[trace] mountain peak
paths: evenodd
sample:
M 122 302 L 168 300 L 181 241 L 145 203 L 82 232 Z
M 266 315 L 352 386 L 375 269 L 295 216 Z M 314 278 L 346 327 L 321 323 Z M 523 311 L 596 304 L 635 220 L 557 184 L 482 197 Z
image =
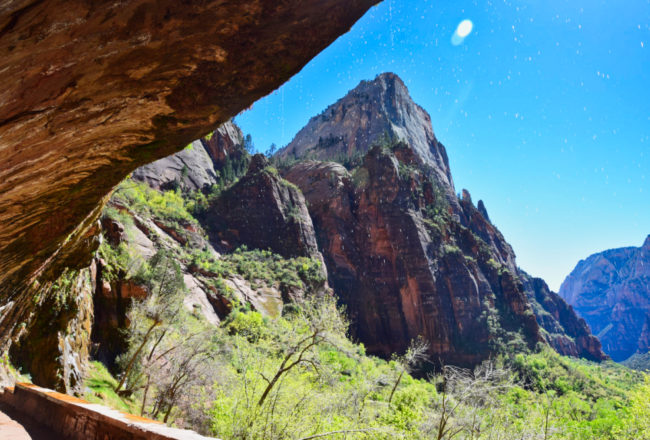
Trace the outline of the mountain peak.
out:
M 643 249 L 650 250 L 650 235 L 648 235 L 643 245 L 642 246 Z
M 359 84 L 353 91 L 366 88 L 366 89 L 379 88 L 393 92 L 399 91 L 400 92 L 404 91 L 408 96 L 408 90 L 402 79 L 396 74 L 392 72 L 385 72 L 376 76 L 374 80 L 362 80 Z
M 411 147 L 420 162 L 433 170 L 441 184 L 453 190 L 453 185 L 446 152 L 443 145 L 438 142 L 434 134 L 429 114 L 413 101 L 405 84 L 396 74 L 388 72 L 378 75 L 374 80 L 361 82 L 345 96 L 310 121 L 278 155 L 279 159 L 309 159 L 332 160 L 341 162 L 364 154 L 373 146 L 385 139 L 402 140 Z
M 396 74 L 392 72 L 383 72 L 385 73 L 378 74 L 374 80 L 365 82 L 375 82 L 379 81 L 392 82 L 398 82 L 402 85 L 405 85 L 404 84 L 400 77 Z

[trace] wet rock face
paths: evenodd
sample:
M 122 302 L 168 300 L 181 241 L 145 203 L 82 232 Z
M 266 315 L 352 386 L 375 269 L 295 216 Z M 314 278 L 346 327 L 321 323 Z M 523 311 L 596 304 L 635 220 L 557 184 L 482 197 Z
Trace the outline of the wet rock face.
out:
M 149 2 L 140 0 L 124 3 L 50 0 L 38 2 L 14 0 L 0 4 L 0 83 L 7 85 L 0 90 L 0 308 L 0 336 L 5 343 L 15 324 L 30 314 L 26 289 L 40 275 L 52 281 L 61 271 L 61 258 L 51 256 L 72 253 L 99 214 L 98 207 L 110 189 L 136 167 L 170 154 L 213 129 L 295 74 L 305 63 L 345 31 L 377 0 L 327 0 L 322 2 L 258 0 L 229 0 L 185 3 L 172 0 Z
M 41 291 L 34 299 L 36 305 L 36 317 L 23 328 L 17 342 L 13 344 L 9 353 L 13 363 L 31 375 L 33 382 L 47 384 L 59 391 L 71 394 L 84 392 L 81 388 L 91 348 L 90 335 L 93 322 L 93 303 L 92 296 L 95 289 L 96 267 L 93 263 L 90 267 L 76 271 L 68 271 L 49 289 Z
M 566 299 L 585 320 L 593 332 L 602 342 L 603 349 L 614 361 L 622 361 L 638 352 L 644 353 L 650 350 L 650 235 L 640 248 L 630 247 L 609 250 L 589 256 L 587 259 L 580 261 L 561 286 L 559 294 Z
M 546 341 L 559 353 L 564 355 L 584 358 L 595 361 L 600 361 L 607 358 L 602 350 L 601 343 L 591 332 L 586 322 L 582 318 L 578 317 L 571 306 L 556 293 L 551 291 L 542 279 L 533 277 L 520 270 L 519 275 L 523 282 L 526 293 L 535 313 L 539 325 L 546 331 L 543 335 Z
M 247 174 L 234 185 L 225 191 L 213 202 L 203 220 L 212 241 L 216 246 L 232 250 L 244 244 L 251 248 L 268 249 L 287 258 L 303 256 L 311 256 L 321 259 L 315 238 L 312 222 L 303 196 L 298 188 L 283 179 L 261 154 L 256 154 L 251 160 Z
M 91 339 L 95 347 L 92 354 L 95 359 L 100 361 L 114 371 L 116 366 L 115 361 L 118 355 L 124 353 L 128 347 L 125 330 L 129 326 L 127 311 L 133 299 L 141 300 L 147 298 L 148 292 L 146 288 L 132 280 L 121 278 L 110 280 L 107 276 L 104 262 L 99 258 L 95 263 L 97 268 L 95 284 L 95 289 L 92 293 L 93 308 L 95 312 L 92 327 Z M 42 384 L 47 384 L 47 382 L 35 382 Z

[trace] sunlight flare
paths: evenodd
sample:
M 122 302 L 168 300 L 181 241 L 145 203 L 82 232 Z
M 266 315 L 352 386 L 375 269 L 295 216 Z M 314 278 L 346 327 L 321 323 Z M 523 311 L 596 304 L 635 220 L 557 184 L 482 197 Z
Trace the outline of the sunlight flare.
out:
M 461 44 L 468 35 L 472 32 L 473 28 L 473 23 L 470 19 L 465 19 L 460 22 L 452 36 L 451 41 L 452 45 L 456 46 Z

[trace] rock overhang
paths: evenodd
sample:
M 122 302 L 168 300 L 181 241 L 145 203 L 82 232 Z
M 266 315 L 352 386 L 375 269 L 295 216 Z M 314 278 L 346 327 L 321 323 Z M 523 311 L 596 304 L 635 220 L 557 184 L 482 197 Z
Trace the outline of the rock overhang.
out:
M 85 260 L 92 248 L 88 231 L 94 225 L 101 205 L 113 186 L 139 166 L 179 150 L 279 86 L 302 68 L 309 60 L 352 26 L 377 0 L 329 0 L 321 1 L 225 0 L 186 4 L 171 0 L 152 2 L 137 0 L 124 5 L 79 1 L 13 1 L 0 5 L 0 82 L 11 85 L 0 92 L 0 306 L 4 307 L 0 320 L 0 342 L 6 342 L 15 324 L 26 318 L 33 309 L 27 291 L 56 277 L 67 260 Z

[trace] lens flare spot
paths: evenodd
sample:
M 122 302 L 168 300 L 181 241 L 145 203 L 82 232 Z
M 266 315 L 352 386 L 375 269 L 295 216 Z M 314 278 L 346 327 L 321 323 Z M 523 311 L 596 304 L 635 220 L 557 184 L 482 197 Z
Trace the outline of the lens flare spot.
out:
M 459 37 L 464 38 L 468 36 L 471 32 L 473 28 L 473 24 L 471 20 L 466 19 L 462 21 L 461 22 L 456 29 L 456 33 Z
M 464 40 L 471 32 L 473 28 L 473 24 L 471 20 L 467 19 L 461 21 L 454 32 L 452 36 L 451 41 L 452 45 L 456 46 L 461 44 Z

